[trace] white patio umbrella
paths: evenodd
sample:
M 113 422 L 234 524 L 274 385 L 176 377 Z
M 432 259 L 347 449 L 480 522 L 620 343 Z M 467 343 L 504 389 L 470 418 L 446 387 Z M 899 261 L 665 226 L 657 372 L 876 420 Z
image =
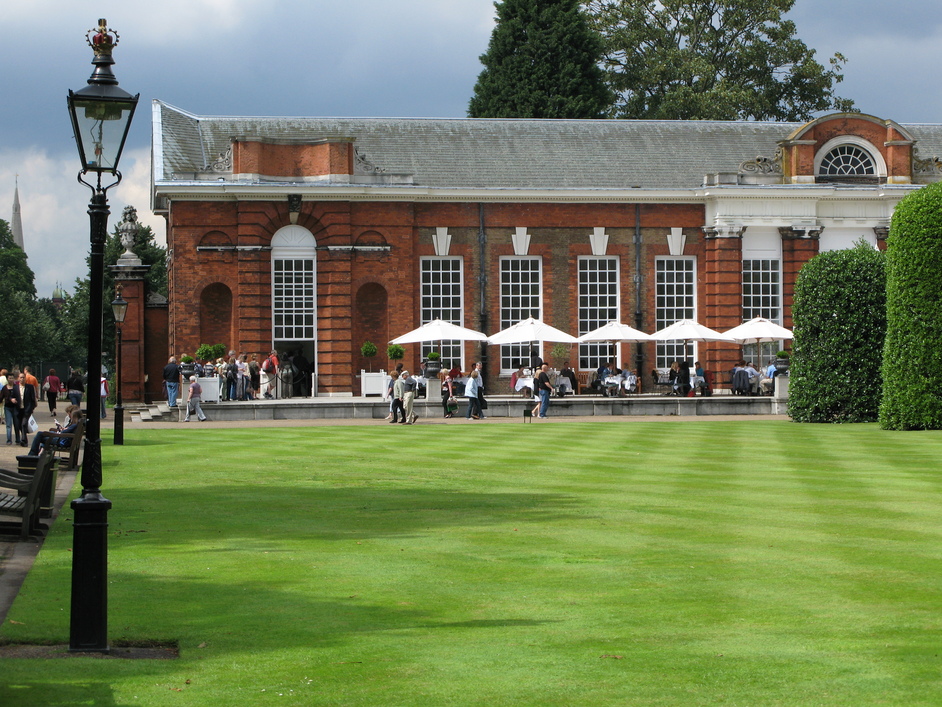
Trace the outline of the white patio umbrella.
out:
M 429 341 L 457 340 L 466 341 L 487 341 L 487 334 L 437 319 L 427 323 L 390 341 L 391 344 L 398 344 L 419 343 Z
M 757 317 L 725 332 L 725 335 L 740 343 L 753 343 L 770 342 L 787 339 L 792 339 L 793 335 L 791 331 L 763 317 Z
M 651 341 L 653 337 L 641 331 L 616 321 L 611 321 L 606 324 L 577 338 L 580 343 L 597 342 L 636 342 Z
M 652 340 L 663 341 L 669 341 L 680 340 L 684 341 L 684 354 L 686 359 L 686 351 L 687 343 L 691 341 L 717 341 L 735 343 L 735 340 L 723 333 L 708 328 L 693 320 L 684 319 L 676 322 L 663 329 L 654 332 L 651 336 Z
M 532 317 L 521 321 L 487 338 L 489 344 L 511 344 L 548 341 L 566 343 L 577 343 L 579 339 Z

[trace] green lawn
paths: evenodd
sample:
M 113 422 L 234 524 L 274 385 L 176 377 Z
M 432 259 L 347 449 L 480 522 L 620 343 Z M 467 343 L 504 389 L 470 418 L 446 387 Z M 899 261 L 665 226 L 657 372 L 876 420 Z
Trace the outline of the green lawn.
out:
M 124 448 L 105 446 L 105 493 L 115 504 L 110 516 L 110 631 L 112 642 L 178 641 L 181 657 L 173 661 L 73 659 L 0 661 L 0 705 L 488 705 L 942 705 L 942 432 L 887 433 L 872 425 L 799 425 L 784 421 L 621 420 L 604 422 L 350 427 L 162 430 L 129 431 Z M 66 507 L 0 633 L 7 642 L 68 642 L 71 511 Z

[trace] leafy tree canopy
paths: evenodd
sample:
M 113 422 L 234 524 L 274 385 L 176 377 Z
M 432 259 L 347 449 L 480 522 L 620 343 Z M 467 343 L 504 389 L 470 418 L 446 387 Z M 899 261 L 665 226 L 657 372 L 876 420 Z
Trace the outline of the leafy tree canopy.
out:
M 815 52 L 795 36 L 795 23 L 782 17 L 794 6 L 794 0 L 593 0 L 586 5 L 593 25 L 603 38 L 604 60 L 609 85 L 618 97 L 610 112 L 616 118 L 803 121 L 811 119 L 814 113 L 828 110 L 853 111 L 853 101 L 836 96 L 833 87 L 844 79 L 841 71 L 846 58 L 838 52 L 829 61 L 830 69 L 815 61 Z
M 590 119 L 603 117 L 611 100 L 599 63 L 602 56 L 600 38 L 590 28 L 578 0 L 506 0 L 496 3 L 497 21 L 486 53 L 480 57 L 484 67 L 478 78 L 469 106 L 468 115 L 475 118 L 549 118 Z
M 36 294 L 34 282 L 34 274 L 27 263 L 27 255 L 20 247 L 15 244 L 8 222 L 0 219 L 0 273 L 13 292 L 25 292 L 30 298 L 35 298 Z
M 137 227 L 131 231 L 133 238 L 132 250 L 141 260 L 143 264 L 151 266 L 145 276 L 146 289 L 148 293 L 167 294 L 167 280 L 166 249 L 157 244 L 152 229 L 137 222 L 134 207 L 127 207 L 124 214 L 125 219 L 131 217 L 129 210 L 133 211 L 132 221 Z M 111 266 L 115 265 L 125 250 L 120 237 L 120 220 L 106 239 L 104 253 L 103 296 L 102 318 L 102 349 L 105 363 L 110 369 L 115 349 L 115 325 L 110 304 L 115 296 L 115 281 Z M 84 368 L 87 354 L 89 291 L 90 284 L 89 277 L 76 280 L 74 292 L 66 297 L 63 312 L 64 335 L 74 349 L 81 352 L 80 364 L 73 364 Z

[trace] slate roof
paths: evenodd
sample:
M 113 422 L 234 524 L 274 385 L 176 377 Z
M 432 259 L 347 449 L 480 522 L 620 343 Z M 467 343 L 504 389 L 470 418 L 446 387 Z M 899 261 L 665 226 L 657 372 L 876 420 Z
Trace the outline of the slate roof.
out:
M 726 121 L 343 118 L 197 116 L 160 101 L 153 101 L 154 180 L 188 179 L 227 151 L 231 137 L 246 137 L 309 140 L 328 138 L 354 138 L 356 149 L 374 165 L 392 174 L 410 173 L 416 186 L 438 188 L 517 189 L 624 189 L 637 186 L 649 189 L 692 189 L 702 186 L 705 174 L 737 172 L 742 161 L 774 156 L 778 144 L 802 123 Z M 921 157 L 942 156 L 942 124 L 902 124 L 915 137 Z

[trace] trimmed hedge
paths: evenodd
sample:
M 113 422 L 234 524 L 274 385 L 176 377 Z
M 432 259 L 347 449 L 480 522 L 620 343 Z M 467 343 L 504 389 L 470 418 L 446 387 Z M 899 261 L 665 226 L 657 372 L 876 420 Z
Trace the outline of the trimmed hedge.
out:
M 793 420 L 800 422 L 864 422 L 877 420 L 882 387 L 881 362 L 886 323 L 885 255 L 864 241 L 859 241 L 852 249 L 824 252 L 814 257 L 801 269 L 796 283 L 793 307 L 794 336 L 791 360 L 788 411 Z
M 901 201 L 895 210 L 887 243 L 887 299 L 888 327 L 884 350 L 883 376 L 884 386 L 879 422 L 884 429 L 909 430 L 942 428 L 942 183 L 935 183 L 910 194 Z

